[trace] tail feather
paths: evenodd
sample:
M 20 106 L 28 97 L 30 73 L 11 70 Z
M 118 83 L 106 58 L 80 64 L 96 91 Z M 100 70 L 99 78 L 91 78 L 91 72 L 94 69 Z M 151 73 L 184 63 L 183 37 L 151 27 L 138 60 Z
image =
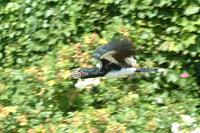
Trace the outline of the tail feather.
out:
M 167 70 L 163 68 L 162 68 L 138 68 L 137 67 L 136 72 L 163 72 Z

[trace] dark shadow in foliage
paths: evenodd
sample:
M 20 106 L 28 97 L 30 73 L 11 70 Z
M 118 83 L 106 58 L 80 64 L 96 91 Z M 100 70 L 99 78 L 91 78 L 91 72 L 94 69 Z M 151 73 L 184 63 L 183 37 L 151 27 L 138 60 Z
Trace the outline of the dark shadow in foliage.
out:
M 56 87 L 60 89 L 58 90 L 56 90 L 54 94 L 52 95 L 54 95 L 51 101 L 47 101 L 47 102 L 51 102 L 52 103 L 57 107 L 59 107 L 57 108 L 65 114 L 63 115 L 67 115 L 68 112 L 73 112 L 78 110 L 82 110 L 81 109 L 84 104 L 84 103 L 80 97 L 81 92 L 80 90 L 75 88 L 71 85 L 70 86 L 72 87 L 67 86 L 57 85 Z M 70 88 L 72 89 L 69 89 Z
M 194 67 L 196 78 L 196 80 L 200 88 L 200 62 L 197 63 L 196 64 L 195 62 Z
M 200 100 L 200 62 L 196 63 L 195 62 L 194 68 L 196 76 L 197 83 L 199 86 L 198 94 L 199 98 L 199 102 Z M 195 107 L 198 108 L 199 114 L 200 112 L 200 103 Z

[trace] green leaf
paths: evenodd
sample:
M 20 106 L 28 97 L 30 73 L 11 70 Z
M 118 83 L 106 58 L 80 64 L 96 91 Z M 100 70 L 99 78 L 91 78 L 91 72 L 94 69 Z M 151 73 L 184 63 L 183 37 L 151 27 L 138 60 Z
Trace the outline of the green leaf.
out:
M 32 10 L 32 8 L 28 7 L 26 8 L 25 9 L 24 13 L 26 14 L 30 14 Z
M 167 76 L 167 81 L 170 82 L 176 82 L 179 78 L 177 74 L 175 73 L 169 73 Z
M 183 44 L 187 47 L 188 47 L 192 44 L 195 44 L 195 41 L 197 37 L 197 35 L 193 34 L 194 35 L 189 35 L 184 41 L 183 39 Z
M 45 14 L 45 18 L 47 18 L 53 15 L 54 14 L 54 10 L 52 9 L 48 9 L 50 10 L 47 10 Z
M 199 12 L 200 8 L 199 6 L 191 6 L 187 7 L 187 8 L 184 13 L 186 15 L 191 15 L 195 14 Z
M 13 12 L 19 9 L 20 9 L 20 4 L 16 2 L 10 2 L 6 5 L 5 10 L 7 12 Z

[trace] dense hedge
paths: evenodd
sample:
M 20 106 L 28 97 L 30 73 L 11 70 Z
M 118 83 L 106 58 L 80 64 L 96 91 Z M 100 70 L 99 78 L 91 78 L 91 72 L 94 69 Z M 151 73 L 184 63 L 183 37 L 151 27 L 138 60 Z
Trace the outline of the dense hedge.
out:
M 199 97 L 200 71 L 200 0 L 104 0 L 97 2 L 90 0 L 5 0 L 0 2 L 0 90 L 1 94 L 0 99 L 1 104 L 0 109 L 1 131 L 6 133 L 11 132 L 29 133 L 40 132 L 98 133 L 99 132 L 114 133 L 121 132 L 136 133 L 140 132 L 165 133 L 170 132 L 172 126 L 175 122 L 179 124 L 181 130 L 186 132 L 197 129 L 200 125 Z M 141 75 L 137 74 L 134 80 L 120 79 L 103 79 L 98 87 L 92 87 L 82 90 L 77 89 L 73 86 L 76 81 L 67 79 L 70 70 L 77 67 L 82 66 L 95 65 L 95 61 L 92 60 L 91 55 L 92 51 L 97 47 L 119 36 L 125 36 L 131 39 L 135 44 L 138 52 L 136 57 L 140 65 L 146 67 L 164 67 L 169 69 L 167 73 L 161 74 L 149 74 Z M 185 73 L 190 76 L 180 76 Z

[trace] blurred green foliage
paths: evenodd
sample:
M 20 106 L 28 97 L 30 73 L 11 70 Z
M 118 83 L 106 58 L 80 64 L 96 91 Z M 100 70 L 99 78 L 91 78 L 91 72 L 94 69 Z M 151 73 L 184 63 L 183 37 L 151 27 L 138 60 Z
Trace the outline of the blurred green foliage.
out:
M 186 133 L 191 131 L 200 126 L 199 109 L 199 87 L 197 83 L 200 81 L 199 65 L 200 51 L 200 0 L 104 0 L 97 2 L 90 0 L 5 0 L 0 3 L 0 90 L 1 94 L 0 99 L 1 104 L 0 109 L 0 131 L 7 133 L 11 132 L 30 133 L 43 133 L 47 132 L 70 133 L 99 133 L 103 132 L 108 133 L 165 133 L 170 132 L 172 123 L 176 122 L 180 123 L 181 130 Z M 76 81 L 67 79 L 70 70 L 80 66 L 95 65 L 95 61 L 91 60 L 91 53 L 99 46 L 118 36 L 125 36 L 131 39 L 135 44 L 138 52 L 136 57 L 140 65 L 146 67 L 162 67 L 169 68 L 169 72 L 162 74 L 149 74 L 141 75 L 137 74 L 135 79 L 131 80 L 123 79 L 108 79 L 102 80 L 100 85 L 96 87 L 89 87 L 83 90 L 79 90 L 73 87 Z M 182 119 L 182 115 L 189 115 L 196 120 L 190 125 Z M 183 78 L 179 76 L 183 73 L 189 73 L 189 78 Z

